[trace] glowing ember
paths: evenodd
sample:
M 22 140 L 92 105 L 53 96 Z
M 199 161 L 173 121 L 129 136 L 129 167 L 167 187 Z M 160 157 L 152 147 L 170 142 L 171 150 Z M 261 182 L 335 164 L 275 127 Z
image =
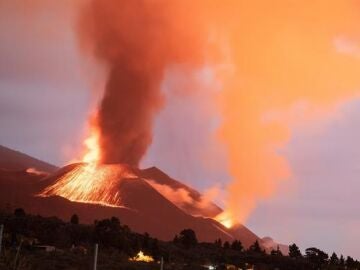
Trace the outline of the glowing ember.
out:
M 136 261 L 149 262 L 153 262 L 154 260 L 152 256 L 145 255 L 142 251 L 138 251 L 140 252 L 134 257 L 129 259 L 131 260 L 129 261 Z
M 230 213 L 226 211 L 224 211 L 215 217 L 215 220 L 222 224 L 225 227 L 229 229 L 230 228 L 234 226 L 234 222 L 232 217 Z

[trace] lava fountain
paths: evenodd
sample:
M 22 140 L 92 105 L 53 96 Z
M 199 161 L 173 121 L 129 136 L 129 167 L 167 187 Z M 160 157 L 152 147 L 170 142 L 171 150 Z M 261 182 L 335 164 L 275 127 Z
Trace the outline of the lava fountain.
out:
M 83 142 L 86 149 L 82 159 L 82 163 L 76 164 L 75 166 L 71 165 L 71 169 L 60 176 L 54 184 L 47 187 L 38 195 L 44 197 L 53 196 L 61 196 L 71 201 L 103 205 L 113 207 L 122 207 L 119 191 L 119 182 L 123 179 L 136 178 L 129 166 L 118 164 L 100 164 L 101 154 L 101 150 L 99 146 L 99 130 L 96 124 L 92 124 L 89 137 Z

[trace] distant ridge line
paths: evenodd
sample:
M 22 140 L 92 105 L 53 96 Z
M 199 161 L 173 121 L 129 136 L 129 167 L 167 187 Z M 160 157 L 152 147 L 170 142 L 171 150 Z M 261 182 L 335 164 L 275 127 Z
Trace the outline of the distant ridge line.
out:
M 33 168 L 42 171 L 50 173 L 56 171 L 58 167 L 49 163 L 43 161 L 16 150 L 13 150 L 7 147 L 0 145 L 0 168 L 4 168 L 14 170 L 25 170 L 29 168 Z

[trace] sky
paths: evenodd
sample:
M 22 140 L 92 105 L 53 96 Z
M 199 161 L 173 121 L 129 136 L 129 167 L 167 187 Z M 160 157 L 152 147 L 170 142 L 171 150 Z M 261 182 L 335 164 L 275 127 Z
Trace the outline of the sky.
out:
M 14 12 L 14 6 L 5 1 L 0 9 L 0 144 L 26 153 L 59 166 L 71 161 L 81 147 L 86 127 L 86 120 L 91 111 L 95 99 L 88 77 L 98 78 L 101 72 L 87 62 L 79 51 L 73 28 L 73 14 L 45 7 L 32 16 L 26 9 Z M 333 114 L 291 125 L 292 135 L 281 152 L 287 159 L 292 169 L 292 177 L 279 185 L 271 198 L 260 201 L 245 224 L 260 236 L 270 236 L 282 243 L 296 242 L 302 249 L 312 246 L 360 258 L 360 252 L 356 244 L 360 239 L 357 190 L 360 190 L 360 150 L 357 146 L 360 130 L 360 99 L 353 98 L 342 102 Z M 221 122 L 209 99 L 203 99 L 204 94 L 216 95 L 217 88 L 212 80 L 211 70 L 206 68 L 195 71 L 191 78 L 200 88 L 193 94 L 168 95 L 168 88 L 185 87 L 189 75 L 170 69 L 162 86 L 167 102 L 155 121 L 153 142 L 142 164 L 143 167 L 156 165 L 170 175 L 202 191 L 216 186 L 223 191 L 230 178 L 226 169 L 227 163 L 224 146 L 213 136 L 213 132 Z M 355 58 L 360 58 L 360 50 L 356 43 L 340 36 L 334 38 L 332 46 L 341 54 L 347 54 Z M 301 105 L 293 110 L 295 114 L 305 105 Z M 217 201 L 222 204 L 221 193 Z
M 261 202 L 251 216 L 247 224 L 261 234 L 268 234 L 277 239 L 292 239 L 302 247 L 318 246 L 330 252 L 334 251 L 359 257 L 357 242 L 360 236 L 357 228 L 359 224 L 358 207 L 358 191 L 360 187 L 359 177 L 360 169 L 359 163 L 360 151 L 356 146 L 360 133 L 360 100 L 354 100 L 345 103 L 341 106 L 339 115 L 326 121 L 306 123 L 304 127 L 295 130 L 292 138 L 286 148 L 285 153 L 293 169 L 293 177 L 281 186 L 271 200 Z

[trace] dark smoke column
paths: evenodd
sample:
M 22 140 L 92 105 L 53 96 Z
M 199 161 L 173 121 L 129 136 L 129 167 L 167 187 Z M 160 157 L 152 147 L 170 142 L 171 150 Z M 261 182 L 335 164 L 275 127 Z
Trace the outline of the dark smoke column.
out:
M 81 12 L 80 23 L 80 36 L 82 44 L 87 49 L 98 59 L 100 63 L 105 65 L 108 71 L 108 76 L 105 90 L 98 112 L 98 120 L 101 138 L 102 158 L 102 163 L 126 163 L 134 166 L 138 166 L 152 140 L 152 129 L 153 121 L 163 102 L 160 88 L 167 66 L 179 64 L 187 68 L 201 65 L 202 59 L 202 43 L 201 36 L 196 29 L 200 29 L 197 21 L 189 22 L 189 9 L 180 1 L 94 0 L 88 2 Z

